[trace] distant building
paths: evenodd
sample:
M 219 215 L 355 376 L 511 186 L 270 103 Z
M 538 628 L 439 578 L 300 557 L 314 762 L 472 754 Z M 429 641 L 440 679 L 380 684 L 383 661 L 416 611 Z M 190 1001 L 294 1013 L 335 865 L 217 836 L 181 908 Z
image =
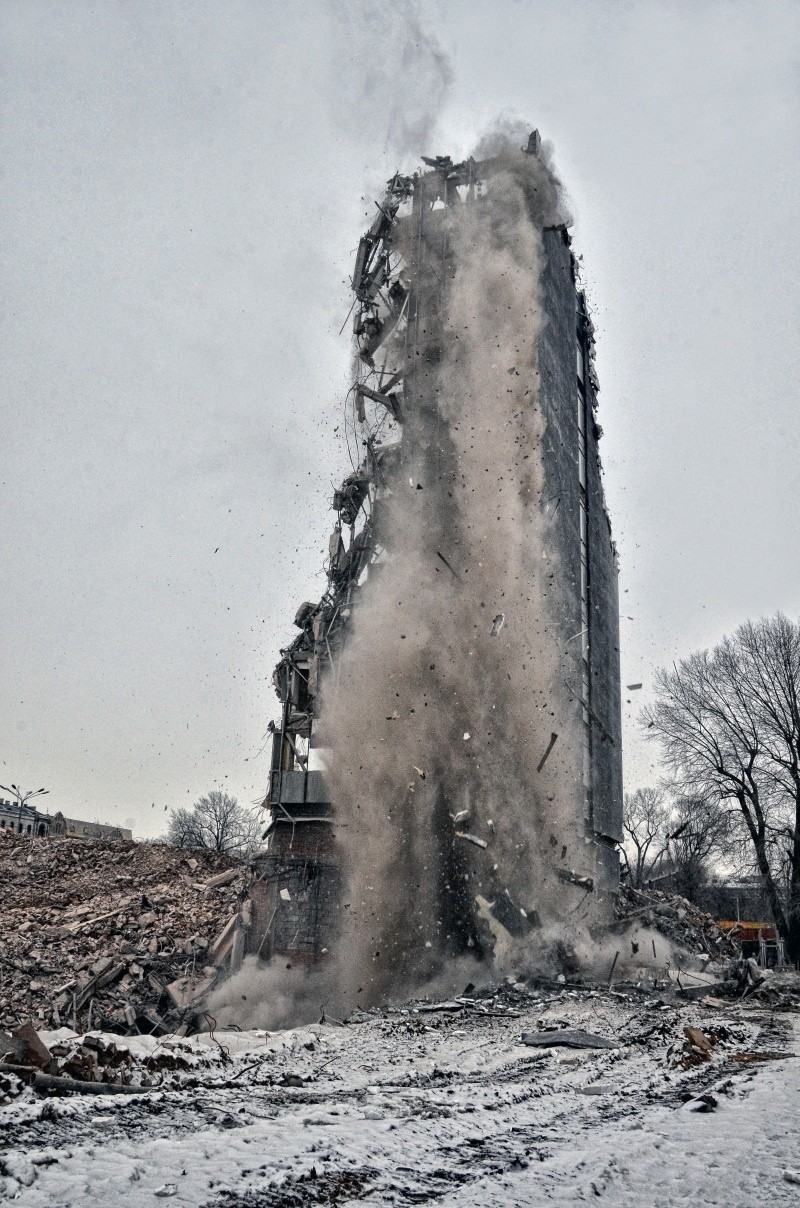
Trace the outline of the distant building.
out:
M 88 822 L 65 817 L 59 810 L 50 821 L 49 833 L 51 837 L 59 837 L 76 838 L 93 840 L 97 839 L 132 840 L 132 831 L 126 828 L 94 822 Z
M 45 837 L 49 833 L 50 817 L 40 813 L 35 807 L 28 805 L 20 805 L 16 802 L 0 798 L 0 832 L 4 831 Z
M 92 840 L 104 839 L 119 840 L 132 840 L 132 831 L 127 828 L 93 822 L 89 822 L 65 817 L 61 811 L 52 816 L 41 812 L 31 805 L 21 805 L 17 802 L 0 799 L 0 835 L 4 832 L 39 837 L 62 837 Z

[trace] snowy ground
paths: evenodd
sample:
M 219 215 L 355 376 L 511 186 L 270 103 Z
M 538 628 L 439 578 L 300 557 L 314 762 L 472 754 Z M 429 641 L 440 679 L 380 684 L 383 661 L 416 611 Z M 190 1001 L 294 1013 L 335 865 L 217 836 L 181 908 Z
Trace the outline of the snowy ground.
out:
M 322 1025 L 276 1034 L 226 1032 L 182 1042 L 136 1040 L 135 1055 L 184 1054 L 185 1072 L 163 1072 L 164 1085 L 135 1096 L 37 1098 L 31 1090 L 0 1110 L 0 1195 L 27 1206 L 155 1205 L 162 1197 L 197 1208 L 365 1203 L 375 1205 L 435 1202 L 443 1207 L 569 1204 L 602 1198 L 619 1206 L 800 1204 L 800 1074 L 798 1016 L 739 1003 L 723 1007 L 666 1003 L 653 996 L 543 990 L 538 998 L 511 992 L 456 1010 L 397 1009 L 344 1027 Z M 620 1043 L 617 1049 L 528 1048 L 521 1035 L 543 1027 L 581 1028 Z M 677 1069 L 686 1025 L 725 1030 L 708 1063 Z M 697 1097 L 712 1091 L 709 1105 Z

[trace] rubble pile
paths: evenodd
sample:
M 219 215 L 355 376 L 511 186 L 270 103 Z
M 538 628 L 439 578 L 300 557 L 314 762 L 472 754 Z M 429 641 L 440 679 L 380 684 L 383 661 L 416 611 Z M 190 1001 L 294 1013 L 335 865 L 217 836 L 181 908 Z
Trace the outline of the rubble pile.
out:
M 18 1096 L 30 1085 L 35 1092 L 45 1096 L 75 1093 L 100 1095 L 134 1093 L 158 1087 L 195 1085 L 197 1074 L 230 1062 L 226 1048 L 211 1038 L 202 1046 L 192 1042 L 199 1038 L 153 1037 L 123 1039 L 113 1035 L 95 1032 L 79 1037 L 68 1028 L 40 1034 L 29 1021 L 9 1034 L 0 1028 L 0 1106 Z
M 85 841 L 73 839 L 40 839 L 4 834 L 0 840 L 0 872 L 3 945 L 0 960 L 0 1028 L 12 1029 L 31 1018 L 39 1029 L 69 1026 L 76 1031 L 96 1029 L 119 1034 L 186 1032 L 191 1028 L 191 1001 L 216 978 L 222 961 L 228 956 L 239 904 L 244 892 L 246 866 L 228 856 L 203 850 L 183 851 L 165 846 L 121 841 Z
M 668 894 L 651 888 L 639 889 L 623 884 L 620 888 L 616 911 L 618 920 L 626 924 L 634 923 L 657 930 L 673 943 L 689 952 L 702 953 L 712 958 L 739 957 L 740 946 L 720 928 L 712 917 L 681 896 Z
M 794 968 L 770 969 L 761 969 L 753 959 L 738 962 L 739 970 L 739 985 L 743 987 L 741 994 L 753 1002 L 757 1002 L 775 1012 L 800 1011 L 800 973 Z

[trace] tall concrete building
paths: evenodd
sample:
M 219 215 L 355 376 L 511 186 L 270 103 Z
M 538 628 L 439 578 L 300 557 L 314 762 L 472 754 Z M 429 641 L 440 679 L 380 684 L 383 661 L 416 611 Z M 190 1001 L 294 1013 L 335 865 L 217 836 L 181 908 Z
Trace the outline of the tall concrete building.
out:
M 540 338 L 541 403 L 546 421 L 544 461 L 549 493 L 562 501 L 553 521 L 566 586 L 564 626 L 573 665 L 573 684 L 580 687 L 587 828 L 595 839 L 599 879 L 615 889 L 619 875 L 617 845 L 622 839 L 623 810 L 619 636 L 618 569 L 602 481 L 598 442 L 602 432 L 597 420 L 598 387 L 593 360 L 593 331 L 584 295 L 576 283 L 576 266 L 565 227 L 543 231 L 545 258 L 542 286 L 546 322 Z
M 535 397 L 537 421 L 529 452 L 520 452 L 520 466 L 531 456 L 540 469 L 526 542 L 542 541 L 552 584 L 537 662 L 548 665 L 548 691 L 561 701 L 546 716 L 560 719 L 534 771 L 541 772 L 556 742 L 559 780 L 566 785 L 560 823 L 576 838 L 568 858 L 566 841 L 549 837 L 562 881 L 609 898 L 616 891 L 622 806 L 617 568 L 601 477 L 592 326 L 578 281 L 568 230 L 548 192 L 555 187 L 548 169 L 539 165 L 540 143 L 534 132 L 524 153 L 455 164 L 447 156 L 425 161 L 426 171 L 390 180 L 371 227 L 360 241 L 353 277 L 354 331 L 359 367 L 350 397 L 352 433 L 362 453 L 333 499 L 336 520 L 329 551 L 327 592 L 318 604 L 302 604 L 295 619 L 300 635 L 283 653 L 274 678 L 282 710 L 274 734 L 270 785 L 265 803 L 271 811 L 269 850 L 261 865 L 252 943 L 264 955 L 284 951 L 312 962 L 332 943 L 341 890 L 341 855 L 349 839 L 332 831 L 337 809 L 316 743 L 325 685 L 346 646 L 366 590 L 380 592 L 381 567 L 398 556 L 384 521 L 411 469 L 425 512 L 425 534 L 445 579 L 466 583 L 450 550 L 458 521 L 456 485 L 467 487 L 457 422 L 444 416 L 445 394 L 460 372 L 452 296 L 464 259 L 453 236 L 454 223 L 473 213 L 477 232 L 502 228 L 497 190 L 510 174 L 520 185 L 533 259 L 509 271 L 539 279 L 520 283 L 535 301 L 535 363 L 527 368 L 531 388 L 522 391 L 516 366 L 503 366 L 522 402 Z M 472 359 L 491 361 L 497 341 L 492 319 L 469 331 Z M 447 891 L 471 877 L 465 861 L 445 856 L 441 882 Z M 460 889 L 450 902 L 448 927 L 471 946 L 473 936 L 453 918 L 471 907 Z M 474 844 L 476 858 L 490 839 L 454 830 L 455 835 Z M 541 796 L 540 829 L 556 791 Z M 500 632 L 506 615 L 498 611 L 490 633 Z M 503 912 L 513 933 L 505 891 Z M 545 590 L 537 578 L 528 594 Z M 523 335 L 527 318 L 516 317 Z

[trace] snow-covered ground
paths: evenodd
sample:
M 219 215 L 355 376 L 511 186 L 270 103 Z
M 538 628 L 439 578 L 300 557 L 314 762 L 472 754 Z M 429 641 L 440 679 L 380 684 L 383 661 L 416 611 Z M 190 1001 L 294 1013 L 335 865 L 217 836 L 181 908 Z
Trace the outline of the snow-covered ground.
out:
M 594 1201 L 623 1205 L 800 1205 L 800 1069 L 796 1015 L 740 1004 L 724 1006 L 663 1002 L 654 996 L 565 990 L 541 992 L 538 998 L 508 991 L 457 1010 L 394 1009 L 345 1026 L 319 1025 L 276 1034 L 226 1032 L 185 1041 L 132 1041 L 136 1059 L 179 1057 L 186 1070 L 159 1074 L 165 1084 L 136 1096 L 37 1098 L 31 1090 L 0 1110 L 0 1194 L 27 1206 L 154 1205 L 162 1198 L 197 1208 L 365 1203 L 503 1206 Z M 521 1043 L 522 1033 L 551 1028 L 580 1028 L 618 1043 L 615 1049 L 533 1048 Z M 680 1069 L 684 1025 L 723 1030 L 709 1062 Z

